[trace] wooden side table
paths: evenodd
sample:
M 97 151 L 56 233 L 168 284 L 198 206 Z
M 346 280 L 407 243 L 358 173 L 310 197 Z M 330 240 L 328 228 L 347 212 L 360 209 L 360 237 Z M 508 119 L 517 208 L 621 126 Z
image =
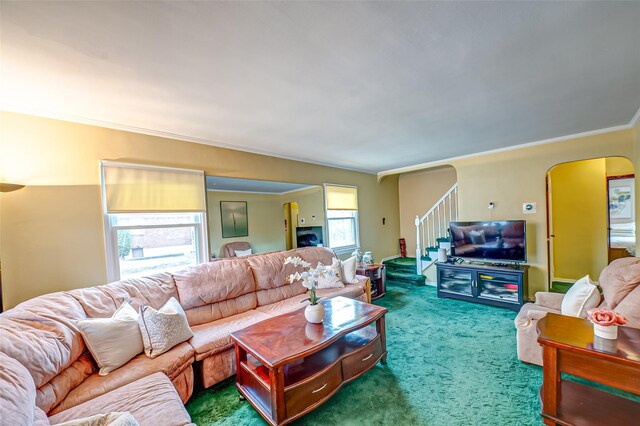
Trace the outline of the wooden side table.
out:
M 637 425 L 640 417 L 640 403 L 599 390 L 594 387 L 569 381 L 563 380 L 561 373 L 566 373 L 640 395 L 640 329 L 628 327 L 619 327 L 617 340 L 595 338 L 592 324 L 584 319 L 549 313 L 538 322 L 539 342 L 543 349 L 543 385 L 541 389 L 542 409 L 541 414 L 545 425 Z
M 355 272 L 359 275 L 367 276 L 371 282 L 371 300 L 376 300 L 382 297 L 386 294 L 385 279 L 385 265 L 381 264 L 376 264 L 372 265 L 369 265 L 365 267 L 358 267 Z

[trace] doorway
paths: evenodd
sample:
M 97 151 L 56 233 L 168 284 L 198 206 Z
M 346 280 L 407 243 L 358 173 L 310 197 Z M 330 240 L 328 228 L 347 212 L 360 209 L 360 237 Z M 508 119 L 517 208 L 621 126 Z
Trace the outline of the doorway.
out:
M 299 207 L 297 202 L 291 202 L 283 204 L 284 218 L 284 227 L 286 246 L 286 250 L 290 250 L 297 247 L 296 237 L 295 230 L 298 224 Z
M 634 171 L 631 161 L 622 157 L 608 157 L 558 164 L 550 169 L 547 174 L 549 278 L 552 291 L 565 291 L 574 282 L 588 274 L 596 282 L 603 268 L 615 258 L 635 255 L 635 219 L 633 179 Z

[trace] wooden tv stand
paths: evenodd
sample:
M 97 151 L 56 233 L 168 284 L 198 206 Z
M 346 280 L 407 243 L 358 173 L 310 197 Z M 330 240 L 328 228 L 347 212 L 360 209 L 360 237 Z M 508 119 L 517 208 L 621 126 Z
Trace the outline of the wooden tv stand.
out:
M 515 267 L 502 267 L 472 263 L 465 263 L 459 264 L 439 262 L 435 265 L 437 269 L 437 296 L 443 298 L 450 298 L 468 301 L 512 309 L 518 311 L 527 300 L 528 294 L 528 265 L 519 265 Z
M 385 315 L 388 309 L 343 297 L 338 297 L 321 302 L 325 310 L 325 317 L 322 324 L 307 323 L 302 309 L 266 320 L 231 334 L 235 343 L 237 372 L 236 385 L 239 391 L 271 425 L 284 425 L 317 408 L 339 390 L 342 385 L 358 377 L 375 366 L 378 361 L 386 362 Z

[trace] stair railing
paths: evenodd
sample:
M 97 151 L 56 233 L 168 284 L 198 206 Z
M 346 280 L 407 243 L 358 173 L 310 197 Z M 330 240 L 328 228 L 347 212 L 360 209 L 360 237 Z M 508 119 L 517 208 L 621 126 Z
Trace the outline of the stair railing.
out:
M 422 256 L 428 254 L 428 248 L 438 246 L 437 238 L 447 237 L 450 222 L 458 219 L 458 184 L 456 183 L 421 217 L 417 215 L 415 219 L 416 231 L 416 262 L 417 274 L 422 274 L 423 269 Z M 425 250 L 423 254 L 423 244 Z

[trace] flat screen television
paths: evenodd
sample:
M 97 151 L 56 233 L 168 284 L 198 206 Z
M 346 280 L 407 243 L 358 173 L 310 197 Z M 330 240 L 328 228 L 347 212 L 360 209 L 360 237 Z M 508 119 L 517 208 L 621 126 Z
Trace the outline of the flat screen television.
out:
M 310 247 L 319 246 L 323 245 L 323 226 L 312 226 L 308 227 L 296 227 L 296 237 L 297 247 Z
M 523 263 L 527 261 L 526 240 L 526 221 L 520 220 L 501 221 L 450 222 L 451 256 L 458 257 L 470 260 Z

